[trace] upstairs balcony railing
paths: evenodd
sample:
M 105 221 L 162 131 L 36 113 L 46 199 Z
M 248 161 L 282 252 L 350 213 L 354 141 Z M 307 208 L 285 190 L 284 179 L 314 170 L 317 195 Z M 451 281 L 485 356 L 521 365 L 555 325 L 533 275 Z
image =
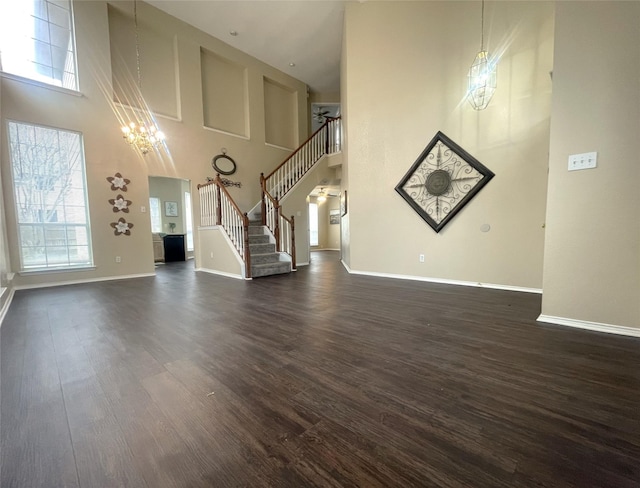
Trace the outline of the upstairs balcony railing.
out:
M 280 201 L 313 167 L 323 156 L 334 153 L 339 152 L 341 148 L 341 117 L 328 119 L 313 135 L 276 168 L 265 177 L 262 173 L 260 177 L 262 193 L 261 200 L 261 206 L 262 224 L 267 226 L 276 238 L 276 249 L 280 252 L 286 252 L 291 255 L 294 269 L 295 267 L 295 220 L 293 215 L 290 219 L 283 215 Z
M 306 173 L 325 155 L 339 152 L 341 148 L 341 134 L 342 128 L 341 117 L 330 118 L 294 152 L 268 175 L 260 178 L 264 180 L 263 191 L 269 193 L 274 199 L 281 200 Z

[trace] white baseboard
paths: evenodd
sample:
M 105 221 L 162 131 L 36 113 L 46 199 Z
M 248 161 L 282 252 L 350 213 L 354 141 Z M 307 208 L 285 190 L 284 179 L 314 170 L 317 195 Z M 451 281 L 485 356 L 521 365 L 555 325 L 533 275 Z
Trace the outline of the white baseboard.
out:
M 10 289 L 3 289 L 3 293 L 8 293 L 8 296 L 4 304 L 0 309 L 0 328 L 2 325 L 3 321 L 10 306 L 13 298 L 14 296 L 14 289 L 12 288 Z
M 542 290 L 537 288 L 533 288 L 477 282 L 470 282 L 466 281 L 445 279 L 408 275 L 373 272 L 368 272 L 353 270 L 342 261 L 341 261 L 346 270 L 351 274 L 396 279 L 409 280 L 451 285 L 475 287 L 529 293 L 541 294 Z
M 221 276 L 238 279 L 242 280 L 246 279 L 242 276 L 238 274 L 231 273 L 205 268 L 196 268 L 195 271 L 198 272 L 202 272 Z M 248 279 L 251 280 L 251 278 Z
M 75 280 L 58 282 L 42 283 L 30 285 L 17 285 L 13 288 L 16 290 L 32 289 L 52 287 L 99 282 L 129 279 L 148 277 L 154 277 L 156 273 L 144 273 L 142 274 L 123 275 L 97 278 L 92 278 L 80 280 Z
M 606 333 L 635 337 L 640 337 L 640 328 L 636 328 L 624 326 L 585 321 L 560 317 L 550 316 L 541 314 L 536 320 L 540 322 L 589 330 Z

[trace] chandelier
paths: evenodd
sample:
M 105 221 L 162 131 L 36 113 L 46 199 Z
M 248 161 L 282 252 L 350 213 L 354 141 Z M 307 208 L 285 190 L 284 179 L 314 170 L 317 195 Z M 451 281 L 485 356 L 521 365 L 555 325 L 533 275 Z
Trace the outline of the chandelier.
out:
M 496 62 L 491 60 L 488 53 L 484 48 L 484 0 L 482 0 L 482 19 L 481 42 L 481 50 L 477 53 L 469 71 L 468 78 L 468 93 L 467 98 L 475 110 L 482 110 L 487 107 L 497 87 L 497 67 Z
M 127 125 L 122 126 L 121 130 L 125 141 L 139 150 L 144 156 L 151 150 L 155 148 L 164 141 L 165 137 L 163 133 L 152 123 L 148 126 L 141 122 L 131 122 Z M 140 58 L 138 32 L 137 9 L 137 1 L 134 0 L 134 15 L 135 37 L 136 61 L 137 79 L 138 89 L 142 99 Z
M 141 123 L 131 122 L 130 124 L 122 127 L 123 136 L 126 141 L 140 150 L 143 155 L 147 153 L 163 141 L 166 136 L 153 125 L 148 128 Z

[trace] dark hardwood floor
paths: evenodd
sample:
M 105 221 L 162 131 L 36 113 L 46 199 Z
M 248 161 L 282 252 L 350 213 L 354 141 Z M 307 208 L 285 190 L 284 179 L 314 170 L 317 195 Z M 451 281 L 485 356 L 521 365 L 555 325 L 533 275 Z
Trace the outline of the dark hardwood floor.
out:
M 156 277 L 17 292 L 1 330 L 1 412 L 2 462 L 0 486 L 15 487 L 519 487 L 640 487 L 640 340 L 537 324 L 541 299 L 539 295 L 348 275 L 335 252 L 314 253 L 312 265 L 288 276 L 269 277 L 247 282 L 194 272 L 192 263 L 174 263 L 158 268 Z

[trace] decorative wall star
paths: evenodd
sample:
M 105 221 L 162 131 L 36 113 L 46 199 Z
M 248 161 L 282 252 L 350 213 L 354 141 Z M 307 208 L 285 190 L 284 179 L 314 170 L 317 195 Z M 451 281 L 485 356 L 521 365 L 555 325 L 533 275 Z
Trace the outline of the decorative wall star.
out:
M 129 205 L 131 205 L 132 201 L 124 199 L 124 197 L 120 194 L 114 199 L 107 200 L 113 207 L 113 212 L 116 213 L 118 212 L 129 213 Z
M 113 191 L 120 190 L 126 192 L 127 190 L 127 186 L 130 182 L 130 180 L 122 177 L 122 175 L 118 172 L 112 177 L 108 177 L 106 178 L 109 183 L 111 183 L 111 190 Z
M 114 235 L 118 236 L 123 234 L 127 236 L 131 235 L 131 229 L 134 225 L 131 223 L 127 223 L 124 218 L 120 218 L 117 222 L 110 223 L 110 225 L 114 230 Z

